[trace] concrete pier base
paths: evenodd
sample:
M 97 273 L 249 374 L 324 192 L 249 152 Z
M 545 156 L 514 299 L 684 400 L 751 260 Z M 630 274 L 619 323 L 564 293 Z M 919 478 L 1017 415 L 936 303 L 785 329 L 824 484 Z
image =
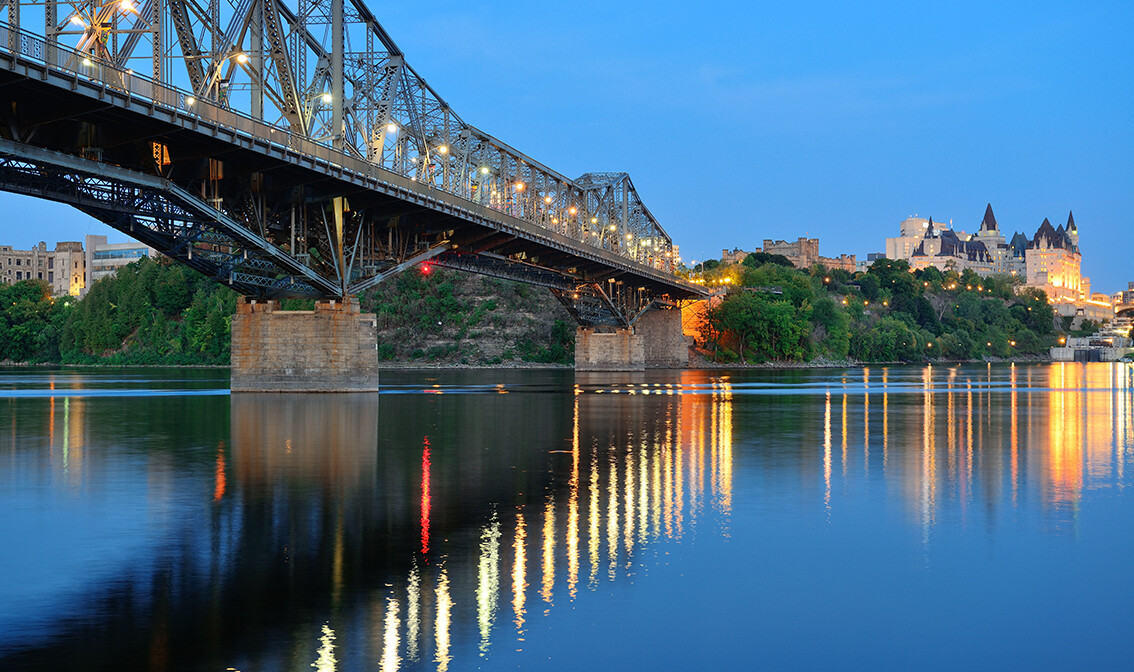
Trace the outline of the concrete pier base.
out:
M 643 339 L 645 367 L 650 368 L 685 368 L 689 364 L 689 344 L 683 332 L 682 313 L 677 308 L 668 310 L 651 310 L 642 315 L 635 324 L 636 333 Z
M 640 371 L 645 369 L 645 355 L 641 336 L 634 333 L 633 329 L 618 329 L 613 332 L 596 332 L 593 328 L 579 327 L 576 332 L 575 351 L 575 370 L 580 371 Z
M 647 368 L 685 368 L 688 364 L 688 344 L 682 329 L 682 319 L 680 310 L 651 310 L 641 316 L 633 328 L 616 330 L 612 332 L 596 332 L 593 328 L 579 327 L 576 332 L 575 355 L 575 370 L 580 371 L 641 371 Z
M 376 346 L 375 315 L 360 313 L 358 300 L 317 302 L 314 311 L 281 311 L 278 301 L 248 300 L 241 298 L 232 323 L 231 385 L 232 392 L 345 392 L 374 391 L 378 389 L 378 364 Z

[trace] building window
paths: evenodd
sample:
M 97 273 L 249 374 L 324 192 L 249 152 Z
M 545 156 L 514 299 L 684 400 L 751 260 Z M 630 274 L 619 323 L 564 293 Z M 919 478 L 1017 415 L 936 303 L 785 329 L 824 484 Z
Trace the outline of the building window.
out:
M 17 258 L 16 261 L 16 266 L 20 266 L 21 264 L 21 259 Z
M 48 269 L 50 270 L 54 268 L 54 257 L 50 257 L 48 260 Z
M 134 259 L 146 256 L 146 249 L 124 249 L 122 250 L 103 250 L 93 253 L 93 260 L 124 259 Z
M 54 273 L 50 271 L 48 273 L 48 281 L 52 283 L 54 282 Z
M 22 278 L 22 271 L 17 271 L 16 274 L 16 278 L 17 280 L 21 280 Z
M 37 277 L 38 275 L 38 279 L 42 280 L 43 278 L 43 274 L 42 272 L 38 272 Z

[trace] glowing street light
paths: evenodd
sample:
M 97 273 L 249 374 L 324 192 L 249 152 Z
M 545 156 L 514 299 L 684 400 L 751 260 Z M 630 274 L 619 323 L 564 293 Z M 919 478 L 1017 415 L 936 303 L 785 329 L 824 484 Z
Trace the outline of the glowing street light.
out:
M 329 92 L 323 92 L 320 98 L 323 104 L 330 105 L 333 101 L 333 95 Z

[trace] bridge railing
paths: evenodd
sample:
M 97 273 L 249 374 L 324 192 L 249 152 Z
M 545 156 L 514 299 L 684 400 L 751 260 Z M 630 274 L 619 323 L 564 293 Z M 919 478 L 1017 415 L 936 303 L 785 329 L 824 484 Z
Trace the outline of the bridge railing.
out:
M 465 127 L 452 148 L 421 156 L 410 166 L 389 165 L 379 154 L 376 161 L 350 154 L 323 142 L 261 120 L 216 101 L 192 93 L 42 37 L 0 22 L 0 52 L 6 48 L 12 55 L 126 95 L 144 105 L 160 106 L 182 117 L 195 119 L 243 136 L 252 141 L 285 150 L 361 176 L 382 179 L 382 172 L 392 173 L 422 192 L 436 189 L 571 238 L 584 245 L 603 250 L 662 272 L 671 274 L 679 261 L 670 239 L 640 201 L 626 173 L 586 175 L 577 182 L 534 166 L 515 150 L 472 127 Z M 462 166 L 453 165 L 459 143 Z

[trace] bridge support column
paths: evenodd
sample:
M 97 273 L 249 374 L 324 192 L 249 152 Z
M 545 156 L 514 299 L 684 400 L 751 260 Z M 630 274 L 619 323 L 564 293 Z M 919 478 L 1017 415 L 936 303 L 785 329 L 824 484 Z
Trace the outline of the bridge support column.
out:
M 631 329 L 624 328 L 609 332 L 596 332 L 593 328 L 579 327 L 576 332 L 575 351 L 575 370 L 580 371 L 640 371 L 645 369 L 645 359 L 642 338 Z
M 580 371 L 641 371 L 647 368 L 685 368 L 688 364 L 688 351 L 689 345 L 683 332 L 681 310 L 651 310 L 642 315 L 632 329 L 618 329 L 613 332 L 596 332 L 593 328 L 579 327 L 576 333 L 575 356 L 575 370 Z
M 645 367 L 650 368 L 684 368 L 688 366 L 689 345 L 683 332 L 682 314 L 680 309 L 670 309 L 668 310 L 650 310 L 640 316 L 635 325 L 636 332 L 641 338 L 643 343 Z
M 233 392 L 344 392 L 373 391 L 378 389 L 375 318 L 374 314 L 361 314 L 357 300 L 316 302 L 315 311 L 282 311 L 278 301 L 242 299 L 232 323 L 231 387 Z

